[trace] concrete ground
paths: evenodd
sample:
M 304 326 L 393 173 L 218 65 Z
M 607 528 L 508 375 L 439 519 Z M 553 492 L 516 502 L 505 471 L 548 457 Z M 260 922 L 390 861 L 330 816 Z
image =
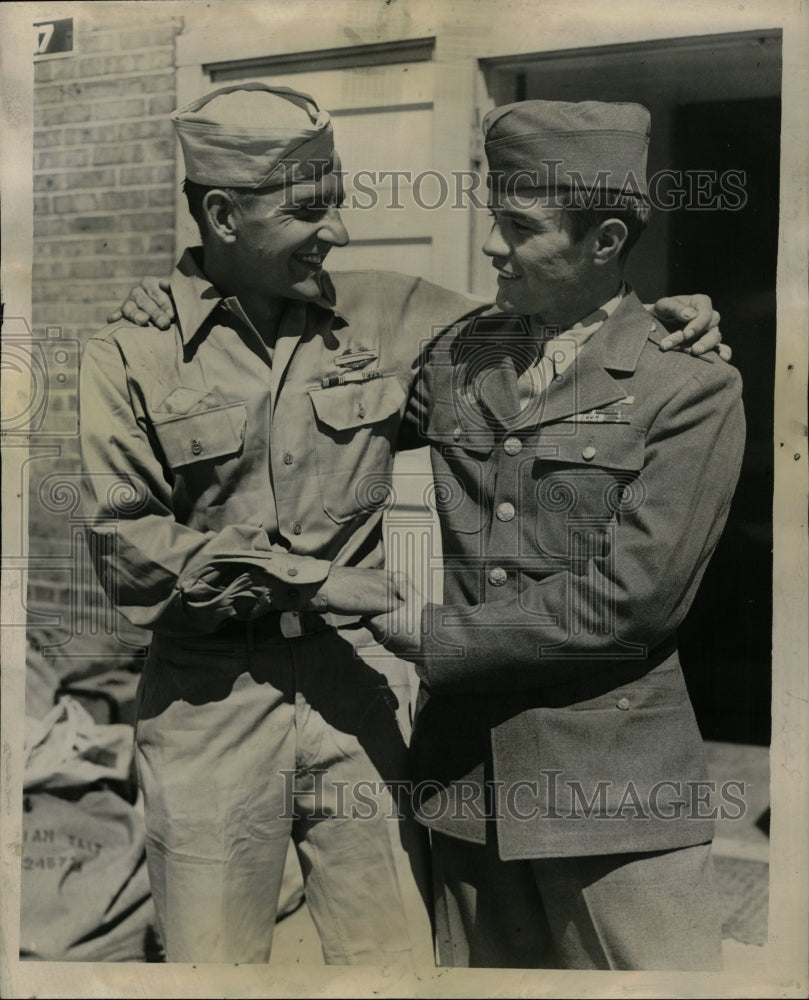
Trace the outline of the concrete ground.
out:
M 720 906 L 723 918 L 723 952 L 726 972 L 743 972 L 757 968 L 767 937 L 769 870 L 769 772 L 768 749 L 764 747 L 715 742 L 707 744 L 710 775 L 719 788 L 725 782 L 744 782 L 744 790 L 741 796 L 737 786 L 732 786 L 729 791 L 743 800 L 744 808 L 737 806 L 728 809 L 729 816 L 718 819 L 713 851 L 717 873 Z M 316 932 L 305 903 L 277 924 L 271 965 L 289 965 L 309 968 L 324 965 Z

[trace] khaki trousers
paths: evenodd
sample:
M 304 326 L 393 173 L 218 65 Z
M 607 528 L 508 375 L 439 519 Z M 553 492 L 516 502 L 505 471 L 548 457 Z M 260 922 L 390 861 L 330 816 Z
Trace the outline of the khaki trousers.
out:
M 138 773 L 144 797 L 150 881 L 168 962 L 265 963 L 270 957 L 279 892 L 290 836 L 294 840 L 304 877 L 305 897 L 321 939 L 325 962 L 335 964 L 434 963 L 427 888 L 426 836 L 410 816 L 406 792 L 406 745 L 409 734 L 409 674 L 407 665 L 387 655 L 368 663 L 356 654 L 357 634 L 349 641 L 333 628 L 310 636 L 258 640 L 209 637 L 181 641 L 155 636 L 141 682 L 136 736 Z

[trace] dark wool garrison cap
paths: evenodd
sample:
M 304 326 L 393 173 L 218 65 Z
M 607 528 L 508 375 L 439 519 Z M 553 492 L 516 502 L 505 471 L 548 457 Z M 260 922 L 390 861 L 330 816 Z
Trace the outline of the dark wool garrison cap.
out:
M 552 189 L 580 187 L 647 196 L 646 169 L 650 127 L 650 113 L 640 104 L 587 101 L 578 103 L 533 100 L 510 104 L 493 109 L 484 118 L 482 124 L 489 169 L 489 185 L 500 190 L 516 190 L 522 188 Z

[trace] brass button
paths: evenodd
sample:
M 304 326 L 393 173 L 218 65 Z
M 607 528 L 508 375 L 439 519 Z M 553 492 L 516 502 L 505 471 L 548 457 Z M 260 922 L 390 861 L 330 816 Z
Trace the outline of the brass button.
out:
M 501 586 L 507 582 L 507 572 L 502 567 L 495 567 L 489 571 L 488 576 L 489 583 L 495 586 Z
M 286 452 L 283 457 L 283 460 L 285 464 L 289 465 L 293 463 L 293 456 L 290 452 Z
M 591 446 L 586 446 L 582 452 L 582 457 L 587 461 L 591 461 L 595 457 L 596 453 L 596 449 Z
M 630 703 L 629 698 L 623 697 L 618 700 L 616 704 L 618 709 L 624 711 L 628 710 L 630 707 Z
M 194 439 L 191 444 L 191 448 L 193 455 L 198 455 L 202 453 L 203 448 L 200 440 Z
M 461 436 L 461 430 L 459 427 L 455 427 L 453 431 L 453 438 L 456 442 L 460 440 Z
M 500 521 L 507 522 L 514 518 L 516 511 L 514 505 L 509 502 L 504 502 L 499 504 L 496 510 L 496 516 Z
M 302 526 L 300 522 L 296 521 L 293 525 L 293 533 L 296 535 L 300 535 L 302 532 Z
M 364 418 L 366 413 L 366 411 L 364 405 L 360 403 L 358 407 L 358 414 L 359 418 Z
M 297 576 L 298 572 L 297 568 L 291 566 L 288 570 L 288 575 L 292 577 Z
M 519 438 L 513 437 L 509 437 L 504 442 L 503 447 L 505 452 L 510 456 L 514 456 L 520 453 L 523 447 L 523 443 Z

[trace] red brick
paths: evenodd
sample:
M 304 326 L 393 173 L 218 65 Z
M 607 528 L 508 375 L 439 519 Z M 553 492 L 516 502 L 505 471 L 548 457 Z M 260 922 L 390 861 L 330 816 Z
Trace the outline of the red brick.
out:
M 129 100 L 119 100 L 101 101 L 93 103 L 86 118 L 76 120 L 88 120 L 101 121 L 110 120 L 117 123 L 124 119 L 142 117 L 146 114 L 146 102 L 141 99 L 131 99 Z
M 167 184 L 173 184 L 176 176 L 174 162 L 145 166 L 127 167 L 121 167 L 119 173 L 119 182 L 124 185 Z
M 166 253 L 174 257 L 175 253 L 175 239 L 174 234 L 152 234 L 149 238 L 148 251 L 156 253 Z
M 66 221 L 64 232 L 69 233 L 79 233 L 83 232 L 92 233 L 116 232 L 123 227 L 119 216 L 80 216 Z
M 61 146 L 64 141 L 64 133 L 59 129 L 39 129 L 34 132 L 33 137 L 33 146 L 35 150 Z
M 35 259 L 32 264 L 32 277 L 34 281 L 42 281 L 43 279 L 62 278 L 68 276 L 66 263 L 60 260 L 42 259 Z
M 33 192 L 58 191 L 63 191 L 67 190 L 67 179 L 65 175 L 53 174 L 46 174 L 33 177 Z
M 137 215 L 126 215 L 120 217 L 121 222 L 120 227 L 121 232 L 135 230 L 143 232 L 150 231 L 166 230 L 170 232 L 174 232 L 175 215 L 173 211 L 162 211 L 144 212 Z
M 170 92 L 154 97 L 149 100 L 149 115 L 166 115 L 171 113 L 176 107 L 176 98 L 174 88 Z
M 118 144 L 114 145 L 100 145 L 95 147 L 93 151 L 93 165 L 111 164 L 134 163 L 142 162 L 144 158 L 144 148 L 142 144 Z
M 150 162 L 173 159 L 176 148 L 175 138 L 163 139 L 144 140 L 140 145 L 144 153 L 144 157 L 147 162 Z
M 181 20 L 177 19 L 160 25 L 155 25 L 148 29 L 136 31 L 126 34 L 126 49 L 147 48 L 173 44 L 176 34 L 181 30 L 182 24 Z
M 82 99 L 82 84 L 77 82 L 67 82 L 60 84 L 36 86 L 34 97 L 36 103 L 40 106 L 55 104 L 60 104 L 66 101 L 76 101 Z
M 173 67 L 174 59 L 173 47 L 165 46 L 161 48 L 144 51 L 120 54 L 95 56 L 83 59 L 79 63 L 79 74 L 82 78 L 109 75 L 119 75 L 127 73 L 147 72 L 164 68 Z
M 67 177 L 69 188 L 91 188 L 114 187 L 116 178 L 116 170 L 111 167 L 104 169 L 89 170 L 68 172 Z
M 162 118 L 156 119 L 149 119 L 141 121 L 120 123 L 120 138 L 124 141 L 136 139 L 157 138 L 172 138 L 174 134 L 174 128 L 169 118 Z
M 57 81 L 73 79 L 79 74 L 77 59 L 70 57 L 41 61 L 34 63 L 34 84 L 35 88 L 41 85 Z
M 34 153 L 34 171 L 50 170 L 68 167 L 82 167 L 87 165 L 89 161 L 89 154 L 87 150 L 81 149 L 74 149 L 68 150 L 60 149 Z
M 67 124 L 90 121 L 92 111 L 88 105 L 65 102 L 55 106 L 41 107 L 37 105 L 35 93 L 34 98 L 34 128 L 45 128 Z M 142 110 L 142 102 L 138 102 Z
M 120 125 L 113 123 L 106 123 L 102 125 L 88 126 L 76 128 L 69 128 L 65 130 L 64 139 L 66 145 L 80 144 L 84 145 L 117 142 L 120 136 Z
M 119 49 L 124 35 L 119 29 L 115 31 L 95 31 L 91 33 L 82 33 L 79 37 L 80 50 L 85 53 L 111 52 Z
M 148 191 L 148 204 L 150 207 L 171 206 L 175 205 L 175 191 L 171 188 L 160 188 Z
M 143 235 L 124 237 L 110 237 L 106 239 L 96 239 L 93 243 L 93 253 L 100 255 L 111 255 L 118 254 L 130 256 L 143 254 L 146 249 L 146 241 Z

